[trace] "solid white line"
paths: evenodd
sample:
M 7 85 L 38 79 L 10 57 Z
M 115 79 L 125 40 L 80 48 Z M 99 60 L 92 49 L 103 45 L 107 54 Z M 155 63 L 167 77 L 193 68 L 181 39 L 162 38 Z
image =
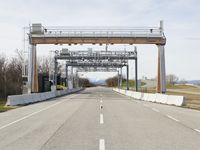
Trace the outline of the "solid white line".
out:
M 104 122 L 103 118 L 103 114 L 100 114 L 100 124 L 103 124 Z
M 104 139 L 100 139 L 99 142 L 99 150 L 105 150 L 105 140 Z
M 196 131 L 199 133 L 200 133 L 200 130 L 198 129 L 193 129 Z
M 158 109 L 154 108 L 151 109 L 156 112 L 160 112 Z
M 14 124 L 26 119 L 39 113 L 46 110 L 51 108 L 59 104 L 64 102 L 65 101 L 62 101 L 58 102 L 49 106 L 42 109 L 38 111 L 32 113 L 19 119 L 9 123 L 5 125 L 0 127 L 0 131 L 1 130 Z M 71 97 L 72 98 L 78 95 L 73 95 L 75 96 Z
M 177 122 L 178 122 L 180 121 L 175 118 L 169 115 L 166 115 L 167 117 Z

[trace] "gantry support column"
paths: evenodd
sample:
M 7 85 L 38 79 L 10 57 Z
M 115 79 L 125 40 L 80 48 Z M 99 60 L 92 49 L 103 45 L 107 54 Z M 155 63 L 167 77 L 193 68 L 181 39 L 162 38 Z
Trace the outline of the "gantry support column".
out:
M 157 93 L 166 93 L 166 77 L 165 62 L 165 52 L 164 45 L 157 45 L 158 47 L 158 70 L 157 74 L 158 72 L 157 77 Z
M 73 71 L 73 67 L 71 65 L 71 85 L 72 87 L 70 88 L 74 88 L 74 80 Z
M 66 82 L 65 80 L 67 89 L 69 88 L 68 83 L 68 67 L 66 63 Z
M 54 58 L 54 85 L 56 89 L 57 85 L 57 77 L 58 67 L 58 63 L 56 58 Z
M 118 84 L 117 85 L 119 90 L 120 86 L 120 77 L 119 70 L 117 70 L 118 76 Z
M 123 79 L 122 74 L 122 66 L 120 69 L 120 88 L 122 88 L 122 77 Z
M 127 86 L 126 89 L 129 90 L 129 65 L 125 66 L 127 67 L 127 73 L 126 86 Z
M 136 46 L 134 51 L 136 55 L 135 62 L 135 90 L 138 91 L 138 63 L 137 52 L 137 48 Z
M 79 86 L 79 80 L 78 75 L 78 71 L 76 69 L 76 88 L 80 87 Z
M 28 93 L 37 93 L 38 91 L 38 77 L 37 62 L 36 46 L 37 45 L 31 45 L 30 49 L 29 62 L 30 62 L 29 67 L 28 76 L 29 88 Z

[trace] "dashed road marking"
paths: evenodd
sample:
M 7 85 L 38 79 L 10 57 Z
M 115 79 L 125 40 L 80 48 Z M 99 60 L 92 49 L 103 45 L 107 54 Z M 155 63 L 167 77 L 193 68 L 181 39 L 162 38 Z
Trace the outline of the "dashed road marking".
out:
M 198 129 L 193 129 L 197 132 L 200 133 L 200 130 Z
M 100 139 L 99 142 L 99 150 L 105 150 L 105 140 L 104 139 Z
M 177 122 L 178 122 L 180 121 L 175 118 L 169 115 L 166 115 L 167 117 Z
M 104 122 L 103 118 L 103 114 L 100 114 L 100 124 L 103 124 Z

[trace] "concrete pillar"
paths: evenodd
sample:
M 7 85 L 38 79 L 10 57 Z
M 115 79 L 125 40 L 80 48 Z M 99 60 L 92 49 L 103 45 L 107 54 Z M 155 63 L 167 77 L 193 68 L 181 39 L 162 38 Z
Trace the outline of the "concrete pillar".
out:
M 164 45 L 157 45 L 158 47 L 158 68 L 157 83 L 157 93 L 166 93 L 166 77 L 165 62 L 165 52 Z
M 30 48 L 29 63 L 28 78 L 28 84 L 29 88 L 28 89 L 28 93 L 37 93 L 39 89 L 38 88 L 38 77 L 37 62 L 36 46 L 37 45 L 31 45 Z
M 127 75 L 126 84 L 127 88 L 125 89 L 129 90 L 129 65 L 127 65 Z

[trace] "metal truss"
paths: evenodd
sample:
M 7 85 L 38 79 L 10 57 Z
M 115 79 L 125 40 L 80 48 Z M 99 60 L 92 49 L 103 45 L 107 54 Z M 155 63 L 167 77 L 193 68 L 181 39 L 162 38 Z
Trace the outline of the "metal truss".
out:
M 68 51 L 68 49 L 62 49 L 62 51 L 57 51 L 55 58 L 57 59 L 64 60 L 93 60 L 97 61 L 102 60 L 109 60 L 107 61 L 119 60 L 124 61 L 122 60 L 136 59 L 137 57 L 137 52 L 135 51 L 94 51 L 90 50 L 86 51 Z
M 77 70 L 77 72 L 116 72 L 120 71 L 116 68 L 110 68 L 106 67 L 108 68 L 96 67 L 78 67 Z

